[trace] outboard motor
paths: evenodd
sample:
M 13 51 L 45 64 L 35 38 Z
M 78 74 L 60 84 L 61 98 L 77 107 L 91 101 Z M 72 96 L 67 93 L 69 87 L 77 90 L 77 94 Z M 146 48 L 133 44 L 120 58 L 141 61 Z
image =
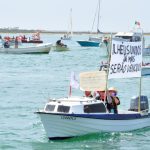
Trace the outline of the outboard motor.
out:
M 149 105 L 147 96 L 140 96 L 140 107 L 141 111 L 145 111 L 148 112 L 149 110 Z M 138 109 L 139 96 L 137 97 L 132 97 L 130 103 L 130 107 L 129 111 L 136 111 L 137 113 Z

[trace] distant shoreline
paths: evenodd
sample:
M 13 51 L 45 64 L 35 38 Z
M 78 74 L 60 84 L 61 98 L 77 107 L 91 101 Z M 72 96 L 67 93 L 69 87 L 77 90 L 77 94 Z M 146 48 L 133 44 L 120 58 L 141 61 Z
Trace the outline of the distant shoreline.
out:
M 0 34 L 7 33 L 34 33 L 38 32 L 48 34 L 66 34 L 67 31 L 55 31 L 41 30 L 34 30 L 30 29 L 32 30 L 22 29 L 1 29 L 0 27 Z M 98 34 L 96 32 L 92 32 L 92 33 L 89 31 L 73 31 L 73 34 Z M 118 32 L 101 32 L 103 33 L 99 33 L 102 34 L 115 34 Z M 144 35 L 150 35 L 150 32 L 145 32 Z

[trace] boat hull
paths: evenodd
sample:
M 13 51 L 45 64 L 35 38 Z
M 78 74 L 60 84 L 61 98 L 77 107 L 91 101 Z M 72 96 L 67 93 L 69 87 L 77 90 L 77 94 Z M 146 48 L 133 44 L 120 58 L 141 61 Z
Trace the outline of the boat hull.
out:
M 51 48 L 55 51 L 61 51 L 59 52 L 64 51 L 68 51 L 70 49 L 66 46 L 54 46 Z
M 135 115 L 133 114 L 129 115 L 123 114 L 114 114 L 93 115 L 81 115 L 69 114 L 71 115 L 58 114 L 39 112 L 37 112 L 40 116 L 42 122 L 46 131 L 47 135 L 49 139 L 61 139 L 84 135 L 92 133 L 103 132 L 121 132 L 130 131 L 150 126 L 150 115 L 145 116 L 141 116 L 140 114 Z
M 22 43 L 43 43 L 43 41 L 39 40 L 22 40 Z
M 150 48 L 144 48 L 143 51 L 143 56 L 150 56 Z
M 142 76 L 150 75 L 150 65 L 148 66 L 143 66 L 142 69 Z
M 15 54 L 32 54 L 45 53 L 49 53 L 52 46 L 52 44 L 50 43 L 46 44 L 40 44 L 36 46 L 31 47 L 19 48 L 0 48 L 0 53 L 4 53 Z
M 77 41 L 78 44 L 83 47 L 99 47 L 100 42 L 92 41 Z

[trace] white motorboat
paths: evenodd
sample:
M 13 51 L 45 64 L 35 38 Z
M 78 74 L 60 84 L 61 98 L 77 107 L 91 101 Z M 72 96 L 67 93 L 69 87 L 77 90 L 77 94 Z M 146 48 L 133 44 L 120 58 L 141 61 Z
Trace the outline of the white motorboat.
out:
M 104 131 L 105 132 L 113 132 L 130 131 L 150 126 L 150 115 L 147 111 L 148 107 L 148 102 L 147 97 L 140 97 L 143 98 L 141 102 L 145 104 L 145 109 L 143 106 L 143 116 L 141 113 L 137 112 L 137 104 L 131 107 L 134 107 L 129 109 L 133 111 L 124 111 L 120 110 L 119 109 L 118 114 L 109 113 L 104 102 L 99 100 L 96 100 L 92 98 L 82 97 L 69 97 L 67 98 L 63 98 L 55 100 L 51 100 L 47 103 L 46 104 L 44 109 L 37 112 L 39 115 L 46 131 L 47 135 L 49 139 L 63 139 L 72 137 L 77 136 L 93 133 Z M 138 101 L 138 98 L 134 99 L 134 100 Z
M 97 100 L 96 98 L 84 97 L 74 97 L 73 96 L 69 97 L 56 99 L 50 99 L 46 104 L 44 108 L 36 112 L 40 117 L 46 132 L 49 139 L 53 140 L 70 138 L 72 137 L 84 135 L 92 133 L 103 132 L 123 132 L 135 130 L 150 126 L 150 113 L 148 113 L 149 108 L 148 99 L 146 96 L 140 96 L 140 107 L 141 111 L 138 112 L 139 101 L 139 97 L 131 97 L 130 108 L 127 110 L 118 110 L 118 114 L 111 113 L 109 112 L 105 102 L 101 100 Z M 103 72 L 104 74 L 107 72 L 103 71 L 102 72 L 98 71 L 96 76 L 100 76 Z M 99 83 L 96 85 L 102 85 L 94 76 L 95 83 Z M 87 85 L 82 85 L 85 80 L 85 78 L 80 84 L 83 89 Z M 92 74 L 89 79 L 93 76 L 93 72 Z M 84 75 L 87 76 L 87 74 Z
M 109 68 L 109 72 L 104 71 L 86 72 L 80 74 L 80 89 L 83 91 L 91 91 L 95 92 L 102 91 L 101 89 L 104 88 L 103 93 L 105 96 L 107 92 L 107 97 L 102 99 L 101 93 L 99 99 L 92 97 L 93 98 L 87 97 L 71 97 L 55 99 L 50 99 L 48 103 L 46 103 L 45 108 L 36 112 L 40 117 L 46 131 L 47 135 L 49 139 L 62 139 L 94 133 L 99 132 L 123 132 L 135 130 L 143 128 L 150 126 L 150 117 L 148 100 L 147 96 L 141 95 L 141 84 L 142 48 L 142 42 L 125 42 L 112 40 L 111 58 Z M 127 78 L 134 78 L 132 77 L 140 78 L 139 96 L 135 96 L 131 98 L 130 107 L 128 110 L 117 110 L 115 106 L 118 105 L 116 101 L 112 102 L 113 99 L 107 90 L 108 85 L 108 79 Z M 130 48 L 129 52 L 125 55 L 126 51 L 120 51 L 120 47 L 122 47 L 125 49 Z M 71 83 L 75 83 L 76 79 L 73 76 L 74 82 Z M 110 112 L 109 103 L 112 107 Z M 133 53 L 132 49 L 136 50 Z M 110 97 L 111 101 L 109 102 Z
M 47 43 L 43 44 L 38 44 L 34 46 L 25 47 L 13 48 L 15 47 L 6 48 L 2 48 L 4 47 L 0 48 L 0 53 L 16 54 L 32 54 L 45 53 L 49 53 L 52 46 L 52 43 Z
M 61 45 L 63 46 L 59 45 L 54 45 L 56 46 L 52 46 L 52 50 L 60 52 L 63 51 L 68 51 L 69 49 L 67 45 Z

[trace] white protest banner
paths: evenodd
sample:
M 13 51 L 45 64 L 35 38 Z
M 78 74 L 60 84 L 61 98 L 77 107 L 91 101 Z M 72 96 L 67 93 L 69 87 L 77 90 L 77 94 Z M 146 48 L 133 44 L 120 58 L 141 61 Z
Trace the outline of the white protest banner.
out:
M 111 58 L 110 62 L 109 71 L 108 79 L 115 78 L 126 78 L 137 77 L 141 77 L 142 58 L 142 42 L 125 42 L 112 40 Z

